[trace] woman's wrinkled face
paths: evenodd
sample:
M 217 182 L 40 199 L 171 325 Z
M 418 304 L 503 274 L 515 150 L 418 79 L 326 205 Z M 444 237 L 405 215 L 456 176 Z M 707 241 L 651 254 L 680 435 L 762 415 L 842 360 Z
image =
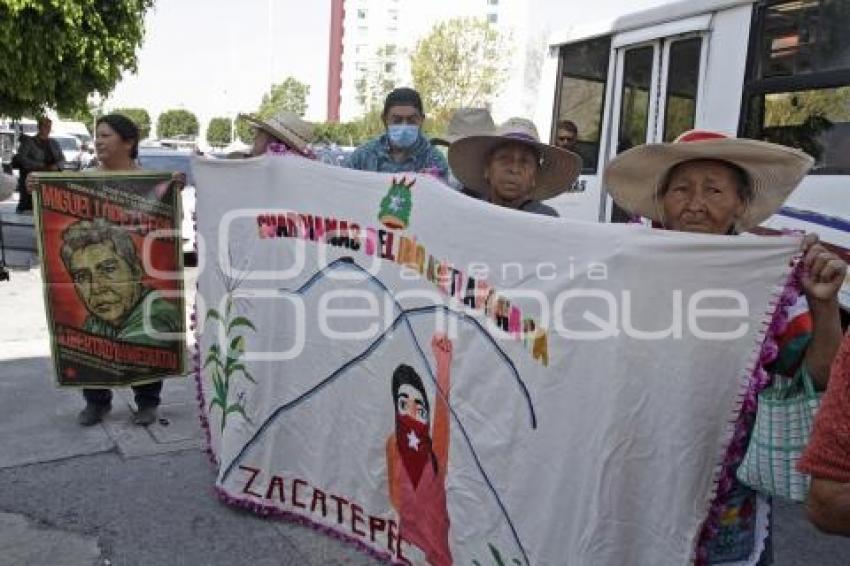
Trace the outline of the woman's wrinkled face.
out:
M 732 167 L 720 161 L 708 160 L 696 160 L 682 163 L 673 168 L 661 196 L 664 226 L 669 229 L 690 232 L 718 234 L 728 234 L 745 210 L 746 204 L 740 198 L 738 188 L 738 178 Z
M 122 162 L 130 158 L 130 154 L 134 145 L 134 140 L 123 140 L 119 134 L 105 121 L 97 125 L 95 147 L 98 160 L 108 169 L 110 164 Z
M 535 151 L 527 145 L 518 143 L 508 143 L 495 149 L 491 155 L 485 169 L 485 177 L 491 189 L 491 200 L 498 203 L 512 203 L 518 205 L 528 199 L 534 186 L 538 165 L 538 159 Z
M 71 257 L 68 268 L 74 283 L 76 291 L 90 313 L 114 326 L 119 326 L 126 318 L 136 304 L 141 292 L 141 284 L 140 279 L 128 262 L 116 252 L 115 243 L 107 242 L 88 245 L 74 252 Z

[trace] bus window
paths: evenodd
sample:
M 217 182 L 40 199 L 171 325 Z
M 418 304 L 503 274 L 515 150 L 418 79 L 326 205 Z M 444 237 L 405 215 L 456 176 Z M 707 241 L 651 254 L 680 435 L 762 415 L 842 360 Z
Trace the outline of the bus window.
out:
M 650 93 L 655 49 L 653 45 L 627 50 L 624 59 L 620 122 L 617 150 L 618 153 L 647 142 L 648 121 L 650 104 Z
M 699 76 L 702 43 L 702 39 L 698 37 L 674 42 L 670 45 L 668 73 L 663 140 L 665 142 L 671 142 L 684 132 L 693 129 L 695 121 Z
M 834 70 L 850 69 L 850 51 L 847 47 L 846 35 L 850 22 L 850 5 L 844 0 L 792 0 L 773 4 L 762 8 L 756 16 L 761 16 L 759 23 L 762 27 L 761 39 L 756 61 L 760 78 L 796 75 Z
M 606 90 L 610 52 L 610 37 L 605 37 L 561 47 L 560 57 L 561 79 L 555 104 L 552 138 L 554 144 L 559 122 L 566 120 L 573 122 L 578 130 L 577 143 L 574 149 L 583 159 L 583 173 L 595 174 L 597 170 L 602 120 Z
M 754 39 L 751 44 L 748 82 L 745 86 L 745 111 L 742 115 L 742 135 L 799 148 L 816 158 L 813 174 L 850 174 L 850 53 L 846 41 L 846 30 L 850 28 L 850 2 L 838 0 L 796 0 L 761 6 L 754 12 Z

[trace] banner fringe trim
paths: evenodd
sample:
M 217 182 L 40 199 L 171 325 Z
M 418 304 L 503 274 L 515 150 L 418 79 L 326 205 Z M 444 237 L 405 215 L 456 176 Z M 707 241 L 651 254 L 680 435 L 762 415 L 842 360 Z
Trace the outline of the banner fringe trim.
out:
M 196 297 L 190 319 L 190 331 L 194 333 L 195 339 L 191 356 L 196 387 L 196 399 L 199 405 L 199 416 L 200 424 L 205 436 L 205 446 L 204 450 L 207 454 L 212 465 L 218 469 L 219 462 L 212 446 L 212 440 L 203 385 L 200 344 L 201 336 L 198 321 L 198 305 L 197 296 L 200 291 L 199 286 L 199 281 L 195 281 Z M 197 259 L 198 250 L 197 237 L 197 220 L 193 212 L 193 229 L 195 233 L 194 244 L 194 251 Z
M 268 505 L 230 495 L 221 486 L 216 486 L 215 490 L 220 500 L 229 506 L 243 508 L 261 517 L 289 522 L 310 528 L 320 533 L 350 545 L 367 555 L 373 558 L 389 564 L 410 564 L 395 559 L 391 553 L 378 551 L 367 544 L 351 535 L 342 532 L 329 526 L 319 523 L 299 514 L 279 509 L 273 506 Z
M 736 469 L 746 452 L 750 430 L 755 418 L 758 394 L 770 384 L 771 378 L 765 368 L 778 357 L 777 336 L 786 329 L 788 321 L 787 307 L 794 305 L 802 292 L 801 277 L 802 266 L 801 254 L 796 254 L 784 275 L 784 282 L 777 285 L 772 292 L 767 311 L 763 315 L 752 355 L 741 380 L 741 391 L 736 400 L 733 416 L 727 423 L 722 450 L 718 456 L 718 463 L 715 467 L 711 492 L 703 504 L 706 511 L 706 519 L 700 527 L 694 544 L 693 558 L 695 566 L 705 566 L 707 562 L 707 544 L 717 532 L 724 501 L 734 484 Z M 763 548 L 770 530 L 765 526 L 756 535 L 756 548 Z

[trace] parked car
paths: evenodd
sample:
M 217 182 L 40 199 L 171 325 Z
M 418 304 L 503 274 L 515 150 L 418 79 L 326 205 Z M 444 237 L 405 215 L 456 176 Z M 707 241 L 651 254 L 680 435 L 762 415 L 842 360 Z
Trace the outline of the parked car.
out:
M 63 153 L 65 161 L 63 167 L 64 170 L 80 170 L 83 166 L 83 151 L 82 144 L 79 139 L 75 136 L 69 134 L 67 135 L 54 135 L 50 137 L 57 141 Z
M 355 147 L 341 146 L 334 144 L 317 144 L 310 147 L 312 148 L 317 160 L 323 163 L 338 166 L 342 166 L 347 158 L 354 152 Z
M 162 148 L 140 147 L 138 160 L 141 167 L 148 170 L 176 172 L 181 172 L 186 175 L 187 183 L 181 193 L 183 215 L 181 225 L 182 247 L 184 254 L 195 254 L 195 231 L 194 227 L 195 199 L 195 189 L 191 166 L 192 153 Z
M 87 128 L 82 122 L 74 121 L 53 120 L 52 130 L 55 135 L 71 135 L 78 138 L 84 146 L 92 144 L 92 137 Z

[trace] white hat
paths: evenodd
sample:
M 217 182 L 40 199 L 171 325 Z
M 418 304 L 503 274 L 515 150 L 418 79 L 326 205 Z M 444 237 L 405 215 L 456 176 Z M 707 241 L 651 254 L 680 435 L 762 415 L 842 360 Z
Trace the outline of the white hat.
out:
M 691 130 L 682 134 L 672 143 L 642 145 L 621 153 L 606 166 L 602 182 L 616 203 L 626 211 L 663 223 L 660 193 L 672 168 L 681 163 L 693 160 L 716 160 L 728 162 L 741 168 L 748 176 L 753 196 L 735 225 L 739 231 L 746 231 L 758 225 L 777 211 L 815 163 L 812 157 L 801 151 L 781 145 L 749 139 L 731 138 L 720 133 L 702 130 Z
M 460 108 L 453 113 L 444 136 L 435 136 L 431 138 L 431 143 L 441 143 L 445 145 L 449 145 L 464 136 L 484 134 L 492 133 L 495 129 L 495 123 L 489 111 L 485 108 Z
M 569 189 L 573 184 L 581 171 L 582 163 L 581 157 L 570 151 L 541 143 L 535 125 L 530 120 L 522 118 L 511 118 L 490 134 L 466 136 L 451 144 L 448 154 L 448 160 L 453 174 L 466 188 L 482 196 L 489 194 L 490 188 L 484 176 L 488 154 L 497 147 L 508 142 L 520 143 L 532 147 L 540 156 L 541 162 L 535 178 L 535 185 L 530 196 L 533 200 L 543 200 L 551 198 Z

